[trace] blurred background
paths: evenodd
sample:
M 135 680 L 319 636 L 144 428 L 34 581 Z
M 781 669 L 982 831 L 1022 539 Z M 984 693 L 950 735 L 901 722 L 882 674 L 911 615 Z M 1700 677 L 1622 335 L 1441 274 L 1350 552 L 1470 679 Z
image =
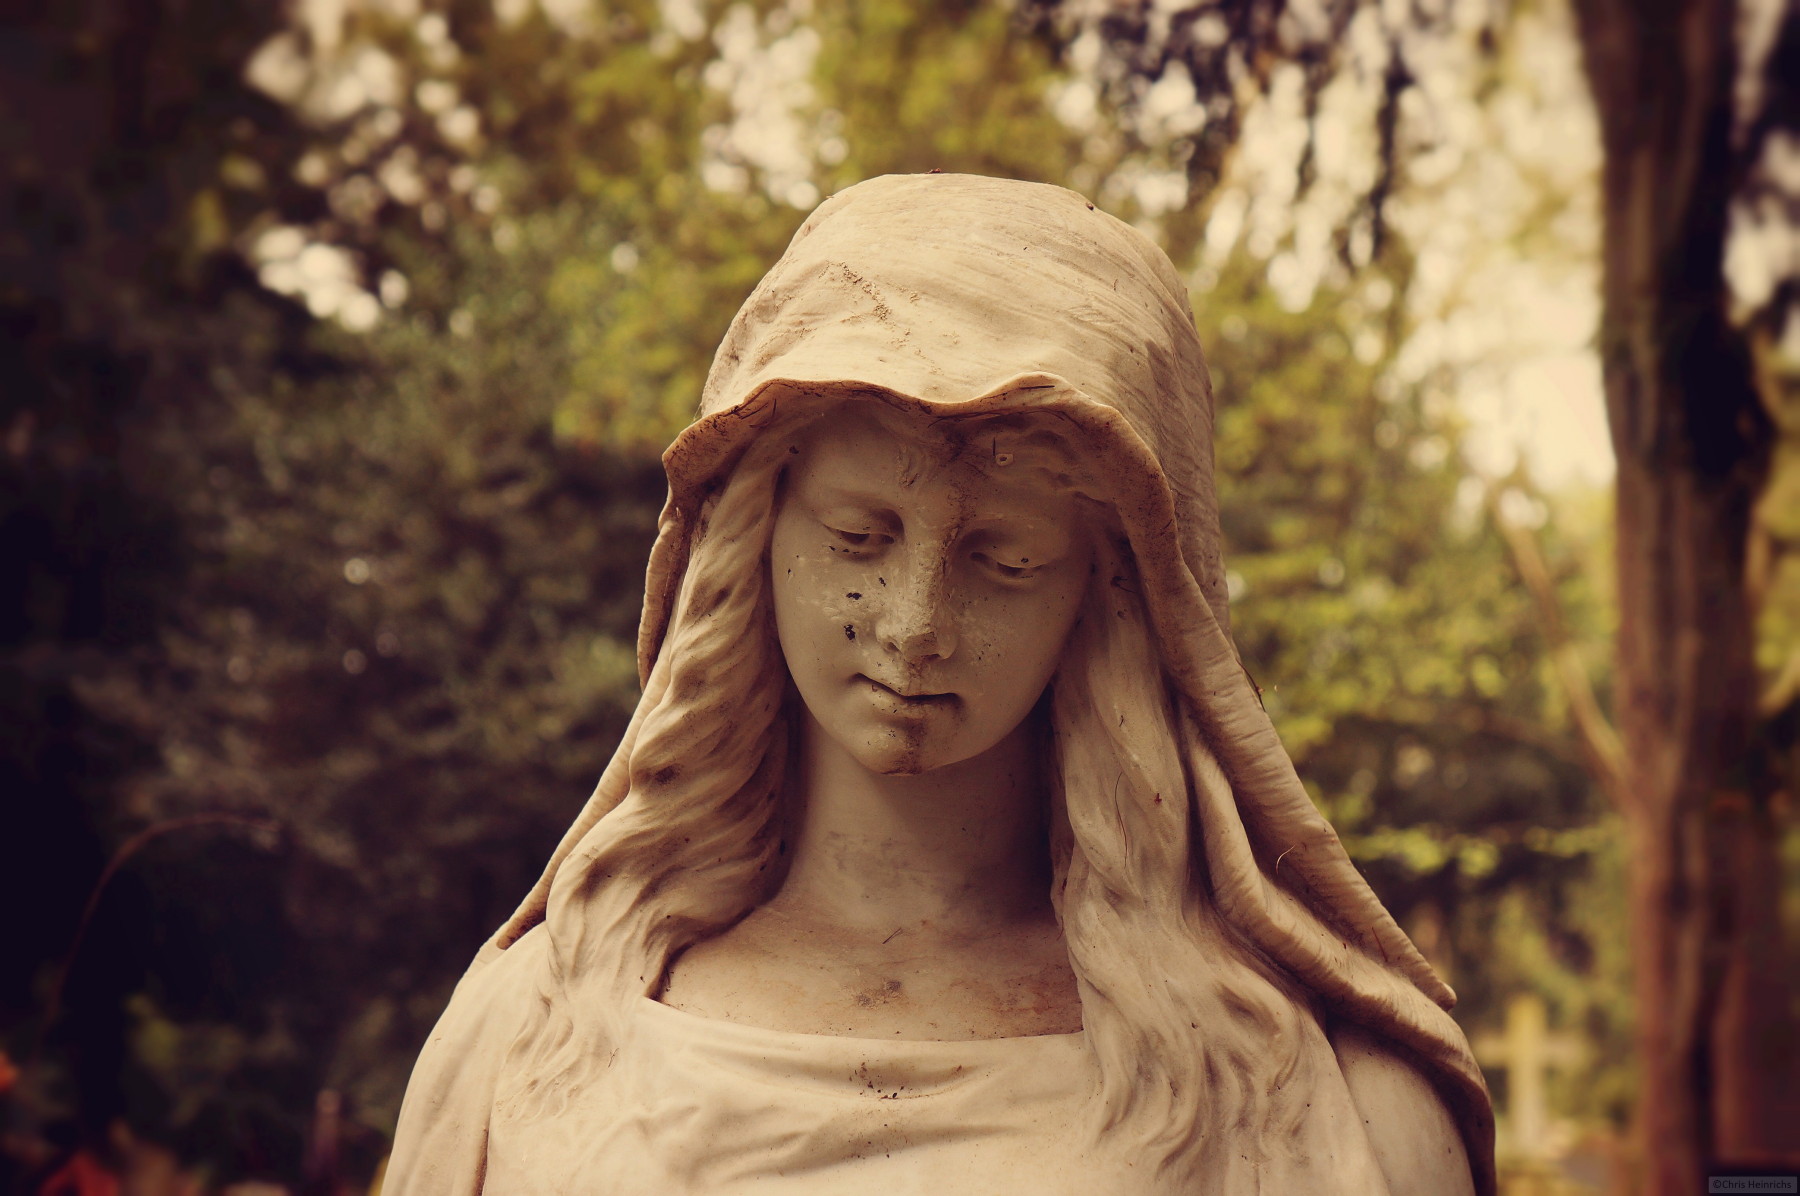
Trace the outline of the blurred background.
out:
M 1237 641 L 1302 775 L 1380 895 L 1451 984 L 1496 1096 L 1505 1193 L 1694 1192 L 1723 1167 L 1796 1167 L 1800 936 L 1800 316 L 1800 12 L 1768 0 L 1228 0 L 1101 3 L 988 0 L 18 0 L 0 33 L 5 191 L 0 270 L 0 1179 L 18 1193 L 375 1192 L 410 1063 L 471 954 L 527 889 L 608 758 L 637 694 L 632 647 L 668 439 L 691 417 L 712 352 L 737 306 L 820 198 L 868 175 L 942 168 L 1072 186 L 1158 239 L 1187 277 L 1219 397 L 1217 447 Z

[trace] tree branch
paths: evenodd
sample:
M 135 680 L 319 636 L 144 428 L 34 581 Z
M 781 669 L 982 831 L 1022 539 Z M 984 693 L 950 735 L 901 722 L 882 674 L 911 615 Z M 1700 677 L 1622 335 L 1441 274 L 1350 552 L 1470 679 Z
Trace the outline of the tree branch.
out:
M 1576 647 L 1569 635 L 1554 585 L 1534 534 L 1506 516 L 1500 500 L 1502 485 L 1496 480 L 1488 479 L 1485 491 L 1486 505 L 1519 574 L 1535 603 L 1556 676 L 1568 702 L 1590 771 L 1621 810 L 1629 810 L 1634 800 L 1628 781 L 1623 741 L 1601 708 Z

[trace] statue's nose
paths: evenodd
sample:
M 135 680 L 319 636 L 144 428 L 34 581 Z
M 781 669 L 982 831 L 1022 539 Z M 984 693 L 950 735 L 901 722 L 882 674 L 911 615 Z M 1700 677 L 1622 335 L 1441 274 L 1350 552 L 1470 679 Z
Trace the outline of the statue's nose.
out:
M 958 644 L 955 625 L 947 600 L 949 572 L 946 554 L 934 548 L 915 552 L 897 576 L 887 578 L 883 591 L 884 605 L 876 624 L 877 637 L 885 648 L 910 664 L 950 657 Z

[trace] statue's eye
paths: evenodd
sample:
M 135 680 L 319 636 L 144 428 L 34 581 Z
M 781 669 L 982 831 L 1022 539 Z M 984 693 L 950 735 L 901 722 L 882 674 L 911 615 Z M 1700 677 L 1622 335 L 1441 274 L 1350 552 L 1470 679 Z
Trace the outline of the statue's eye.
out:
M 976 563 L 990 569 L 1004 578 L 1011 580 L 1024 580 L 1034 577 L 1041 566 L 1026 558 L 1019 558 L 1019 564 L 1009 563 L 993 556 L 986 552 L 978 551 L 971 555 Z
M 827 530 L 838 543 L 831 547 L 870 551 L 877 549 L 891 541 L 892 537 L 879 531 L 854 531 L 827 525 Z

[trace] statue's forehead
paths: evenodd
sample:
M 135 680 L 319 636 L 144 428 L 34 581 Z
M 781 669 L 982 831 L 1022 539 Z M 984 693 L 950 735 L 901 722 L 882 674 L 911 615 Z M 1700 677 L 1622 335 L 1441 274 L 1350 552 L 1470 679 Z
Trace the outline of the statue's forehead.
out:
M 917 411 L 905 411 L 880 401 L 852 402 L 835 404 L 816 417 L 799 433 L 797 447 L 805 461 L 845 460 L 868 466 L 893 466 L 904 476 L 941 468 L 959 455 L 961 438 L 951 436 L 941 422 Z
M 1013 418 L 965 419 L 897 409 L 878 403 L 851 404 L 816 421 L 794 443 L 796 476 L 806 488 L 861 494 L 867 498 L 946 491 L 966 518 L 984 511 L 1019 514 L 1046 503 L 1061 509 L 1056 498 L 1078 488 L 1068 478 L 1066 448 L 1045 442 L 1041 421 Z
M 1060 423 L 1046 413 L 1012 412 L 979 416 L 960 416 L 937 409 L 871 400 L 843 402 L 819 414 L 796 433 L 790 450 L 808 464 L 829 462 L 833 470 L 864 469 L 883 480 L 910 486 L 951 473 L 974 470 L 1002 482 L 1056 490 L 1075 488 L 1074 475 L 1086 473 L 1075 447 L 1070 444 Z

